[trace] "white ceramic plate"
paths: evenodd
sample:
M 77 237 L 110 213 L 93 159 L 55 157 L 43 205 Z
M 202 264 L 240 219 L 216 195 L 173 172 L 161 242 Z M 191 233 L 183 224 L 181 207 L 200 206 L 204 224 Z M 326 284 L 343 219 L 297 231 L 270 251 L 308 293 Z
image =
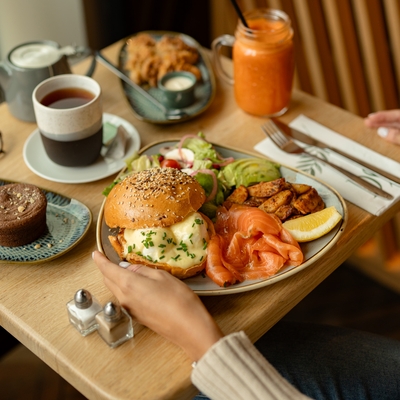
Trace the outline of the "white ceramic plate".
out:
M 82 240 L 89 230 L 92 220 L 92 214 L 88 207 L 82 203 L 76 200 L 51 191 L 41 189 L 45 194 L 47 199 L 46 222 L 48 230 L 36 240 L 31 243 L 22 246 L 10 247 L 0 246 L 0 262 L 26 264 L 47 261 L 51 260 L 60 256 L 71 250 Z M 15 182 L 7 181 L 0 179 L 0 186 Z
M 119 160 L 104 159 L 101 155 L 95 163 L 85 167 L 67 167 L 61 166 L 53 162 L 47 155 L 43 146 L 38 128 L 29 136 L 24 145 L 23 152 L 23 157 L 26 164 L 31 171 L 40 176 L 51 181 L 66 183 L 83 183 L 95 181 L 109 176 L 115 174 L 125 166 L 124 159 L 128 157 L 135 151 L 139 151 L 141 140 L 138 132 L 134 126 L 124 119 L 112 114 L 103 113 L 103 123 L 108 122 L 116 126 L 123 125 L 130 136 L 126 153 L 124 158 Z
M 311 242 L 300 244 L 304 255 L 304 261 L 300 266 L 283 268 L 280 272 L 266 279 L 253 280 L 249 280 L 224 288 L 220 287 L 204 274 L 199 275 L 185 280 L 184 281 L 193 291 L 199 295 L 205 296 L 230 294 L 254 290 L 274 283 L 287 278 L 297 273 L 316 262 L 328 252 L 334 245 L 341 235 L 347 222 L 347 210 L 345 202 L 338 192 L 323 182 L 305 173 L 285 166 L 280 166 L 281 174 L 288 182 L 308 184 L 315 188 L 323 199 L 327 207 L 334 205 L 343 218 L 342 221 L 330 232 L 324 236 Z M 118 256 L 112 247 L 108 239 L 110 232 L 110 228 L 104 223 L 103 216 L 104 201 L 97 222 L 97 243 L 99 250 L 103 252 L 110 260 L 116 263 L 120 261 Z M 240 152 L 239 150 L 218 146 L 214 147 L 225 157 L 243 158 L 256 156 Z M 145 154 L 149 155 L 158 153 L 160 148 L 175 145 L 177 141 L 161 142 L 154 144 L 142 149 L 141 154 Z M 256 157 L 262 157 L 257 154 Z

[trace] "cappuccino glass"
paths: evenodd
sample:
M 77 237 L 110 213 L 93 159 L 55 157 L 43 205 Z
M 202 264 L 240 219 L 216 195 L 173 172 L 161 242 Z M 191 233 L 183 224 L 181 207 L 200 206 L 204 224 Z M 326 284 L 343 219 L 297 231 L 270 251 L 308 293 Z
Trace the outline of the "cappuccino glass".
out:
M 101 88 L 95 80 L 86 76 L 67 74 L 53 77 L 42 82 L 34 89 L 32 98 L 36 120 L 45 151 L 49 158 L 55 163 L 63 166 L 74 167 L 80 167 L 92 164 L 99 157 L 103 142 L 102 107 L 102 97 Z

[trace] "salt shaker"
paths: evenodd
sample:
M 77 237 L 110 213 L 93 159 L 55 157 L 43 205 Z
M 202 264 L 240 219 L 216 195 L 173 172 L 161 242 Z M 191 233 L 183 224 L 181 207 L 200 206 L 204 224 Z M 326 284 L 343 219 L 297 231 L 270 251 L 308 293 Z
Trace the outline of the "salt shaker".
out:
M 102 310 L 102 306 L 90 293 L 90 292 L 84 289 L 79 289 L 75 294 L 73 299 L 67 303 L 67 309 L 70 321 L 73 326 L 80 332 L 82 336 L 86 336 L 98 328 L 98 325 L 95 318 L 96 314 Z
M 108 302 L 104 307 L 103 310 L 96 315 L 96 321 L 98 325 L 98 333 L 107 344 L 112 348 L 116 347 L 133 337 L 134 333 L 131 318 L 124 308 L 112 302 Z

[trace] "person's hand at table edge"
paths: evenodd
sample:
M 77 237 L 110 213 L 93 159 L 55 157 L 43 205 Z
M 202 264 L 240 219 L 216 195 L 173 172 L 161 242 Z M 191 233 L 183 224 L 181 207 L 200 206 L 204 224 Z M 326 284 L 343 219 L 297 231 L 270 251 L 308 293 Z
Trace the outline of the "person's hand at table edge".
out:
M 395 109 L 389 110 L 375 112 L 370 114 L 364 119 L 365 125 L 369 128 L 376 128 L 379 136 L 392 143 L 400 145 L 400 109 Z
M 156 332 L 182 348 L 194 362 L 199 360 L 214 343 L 224 336 L 219 328 L 197 295 L 183 282 L 174 277 L 166 271 L 154 269 L 143 265 L 135 264 L 130 265 L 125 269 L 111 262 L 100 252 L 96 251 L 93 254 L 93 259 L 103 275 L 105 284 L 116 297 L 120 303 L 130 314 L 134 320 Z

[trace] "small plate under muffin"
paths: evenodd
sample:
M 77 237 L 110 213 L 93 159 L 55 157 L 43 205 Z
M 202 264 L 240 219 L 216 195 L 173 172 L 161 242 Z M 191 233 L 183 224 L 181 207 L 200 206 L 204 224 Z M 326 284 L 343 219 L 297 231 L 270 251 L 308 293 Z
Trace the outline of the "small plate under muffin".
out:
M 92 221 L 92 215 L 90 209 L 82 203 L 74 199 L 40 188 L 45 193 L 47 200 L 47 206 L 46 215 L 47 231 L 36 240 L 23 246 L 13 247 L 0 246 L 0 262 L 17 263 L 34 263 L 52 260 L 68 252 L 82 240 L 88 231 Z M 0 186 L 16 182 L 7 181 L 0 178 Z

